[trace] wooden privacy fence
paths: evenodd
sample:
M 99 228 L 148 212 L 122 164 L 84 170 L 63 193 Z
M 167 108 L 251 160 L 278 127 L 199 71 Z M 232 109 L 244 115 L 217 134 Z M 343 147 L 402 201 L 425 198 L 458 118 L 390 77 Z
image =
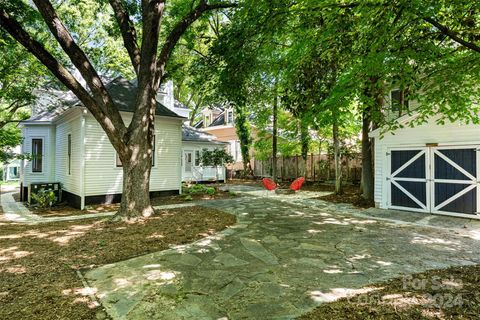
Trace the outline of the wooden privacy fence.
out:
M 306 162 L 301 156 L 283 157 L 277 157 L 277 178 L 281 180 L 292 180 L 303 175 L 309 181 L 326 181 L 335 179 L 334 159 L 323 153 L 322 155 L 308 155 Z M 354 154 L 347 157 L 342 157 L 342 172 L 344 181 L 348 181 L 354 183 L 359 183 L 361 178 L 361 154 Z M 272 160 L 256 160 L 252 160 L 254 175 L 258 177 L 271 177 Z

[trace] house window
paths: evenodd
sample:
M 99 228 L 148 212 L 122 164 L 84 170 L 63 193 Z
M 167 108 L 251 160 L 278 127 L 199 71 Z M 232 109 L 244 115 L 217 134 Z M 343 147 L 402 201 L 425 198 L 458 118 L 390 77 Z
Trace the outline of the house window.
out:
M 405 93 L 403 90 L 395 89 L 396 90 L 391 90 L 391 97 L 390 95 L 391 101 L 391 107 L 393 112 L 398 112 L 400 115 L 404 110 L 408 110 L 408 100 L 405 100 Z
M 14 166 L 16 167 L 9 167 L 8 170 L 9 168 L 9 173 L 7 177 L 9 179 L 18 179 L 19 177 L 19 167 Z
M 153 135 L 152 148 L 152 167 L 156 166 L 155 165 L 156 157 L 156 137 L 157 136 Z M 123 167 L 123 165 L 117 152 L 116 154 L 116 167 Z
M 233 122 L 233 112 L 234 111 L 230 110 L 228 111 L 227 112 L 227 124 L 232 124 Z
M 43 151 L 43 139 L 37 138 L 39 139 L 32 139 L 32 172 L 42 173 Z
M 117 152 L 116 154 L 116 167 L 123 167 L 123 165 Z
M 68 175 L 71 175 L 71 165 L 72 157 L 71 138 L 71 134 L 68 134 L 67 137 L 67 165 Z
M 196 150 L 195 153 L 195 166 L 200 166 L 201 154 L 199 150 Z

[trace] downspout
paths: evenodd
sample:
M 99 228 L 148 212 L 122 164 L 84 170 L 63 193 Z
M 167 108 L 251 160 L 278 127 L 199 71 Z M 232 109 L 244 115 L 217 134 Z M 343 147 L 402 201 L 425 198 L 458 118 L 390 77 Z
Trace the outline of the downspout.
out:
M 81 207 L 82 211 L 85 207 L 85 153 L 85 143 L 86 145 L 85 136 L 85 118 L 86 110 L 82 111 L 81 119 L 81 123 L 80 138 L 81 142 L 80 151 L 80 179 Z
M 180 120 L 180 142 L 179 155 L 180 165 L 178 166 L 179 182 L 179 193 L 181 196 L 182 192 L 182 175 L 183 147 L 183 120 Z

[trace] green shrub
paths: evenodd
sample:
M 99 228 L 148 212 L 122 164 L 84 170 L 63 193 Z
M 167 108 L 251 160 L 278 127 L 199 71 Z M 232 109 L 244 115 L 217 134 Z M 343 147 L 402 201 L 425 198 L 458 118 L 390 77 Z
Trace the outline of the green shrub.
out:
M 43 189 L 41 189 L 36 193 L 32 193 L 31 196 L 33 200 L 37 202 L 38 206 L 41 208 L 51 208 L 55 202 L 55 193 L 52 191 L 47 191 Z
M 217 192 L 216 191 L 214 187 L 208 187 L 202 184 L 192 184 L 194 185 L 186 186 L 184 187 L 184 191 L 186 194 L 193 195 L 205 195 L 205 194 L 209 195 L 213 195 Z
M 209 195 L 214 195 L 216 191 L 215 192 L 215 188 L 211 187 L 208 187 L 207 186 L 206 191 L 205 193 Z

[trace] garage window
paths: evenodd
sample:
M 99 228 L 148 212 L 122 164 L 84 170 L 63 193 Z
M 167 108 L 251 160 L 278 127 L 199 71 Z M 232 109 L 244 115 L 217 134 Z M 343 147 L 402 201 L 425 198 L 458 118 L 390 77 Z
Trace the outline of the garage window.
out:
M 391 90 L 390 95 L 391 104 L 391 108 L 392 112 L 395 112 L 399 114 L 399 116 L 402 115 L 403 110 L 404 111 L 408 111 L 409 103 L 407 99 L 406 101 L 405 94 L 405 90 L 395 89 L 396 90 Z

